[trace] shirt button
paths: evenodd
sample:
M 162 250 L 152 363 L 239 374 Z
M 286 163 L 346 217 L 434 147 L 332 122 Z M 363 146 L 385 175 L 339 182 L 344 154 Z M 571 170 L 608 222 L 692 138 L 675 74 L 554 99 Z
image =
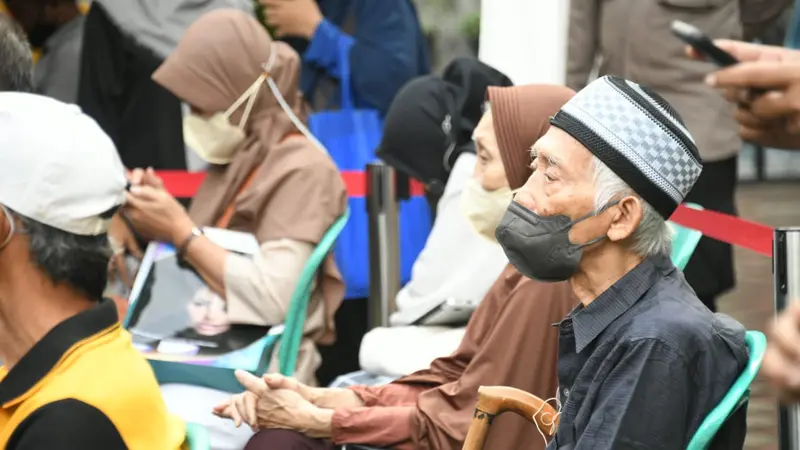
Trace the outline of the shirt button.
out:
M 566 398 L 568 398 L 570 393 L 570 390 L 565 388 L 564 390 L 563 388 L 563 396 Z

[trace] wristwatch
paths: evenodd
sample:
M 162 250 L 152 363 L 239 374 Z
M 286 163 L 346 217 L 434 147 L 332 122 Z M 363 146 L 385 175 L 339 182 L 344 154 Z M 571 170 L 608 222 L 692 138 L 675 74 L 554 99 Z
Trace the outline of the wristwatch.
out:
M 177 248 L 177 253 L 180 258 L 182 258 L 189 246 L 193 239 L 200 236 L 204 235 L 203 230 L 195 226 L 191 230 L 190 234 L 185 238 Z

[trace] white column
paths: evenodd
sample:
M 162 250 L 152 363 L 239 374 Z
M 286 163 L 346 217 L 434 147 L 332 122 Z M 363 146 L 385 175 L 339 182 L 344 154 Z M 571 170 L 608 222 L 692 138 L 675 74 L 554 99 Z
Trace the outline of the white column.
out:
M 564 84 L 565 80 L 569 0 L 482 0 L 481 11 L 480 60 L 498 69 L 510 77 L 515 84 L 545 83 L 556 84 Z

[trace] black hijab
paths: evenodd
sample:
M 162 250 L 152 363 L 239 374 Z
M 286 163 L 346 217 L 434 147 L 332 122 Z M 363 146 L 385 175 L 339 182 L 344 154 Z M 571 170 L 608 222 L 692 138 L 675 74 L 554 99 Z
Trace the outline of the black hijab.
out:
M 397 94 L 385 118 L 383 139 L 376 155 L 403 174 L 414 178 L 425 184 L 427 191 L 435 196 L 441 195 L 448 180 L 450 171 L 458 156 L 463 152 L 475 152 L 471 142 L 473 130 L 482 116 L 488 86 L 512 86 L 509 78 L 495 69 L 472 58 L 458 58 L 448 65 L 442 77 L 428 75 L 416 78 L 406 84 Z
M 459 146 L 471 141 L 473 132 L 483 114 L 483 107 L 486 97 L 487 87 L 492 86 L 506 87 L 513 86 L 512 81 L 504 74 L 490 66 L 483 63 L 474 58 L 464 57 L 453 60 L 445 69 L 442 78 L 446 81 L 459 87 L 456 105 L 460 112 L 459 134 L 456 141 Z
M 437 76 L 427 75 L 416 78 L 404 85 L 395 97 L 385 118 L 383 135 L 377 156 L 397 170 L 424 183 L 427 190 L 436 195 L 442 193 L 448 177 L 451 166 L 450 158 L 456 146 L 456 137 L 459 131 L 454 128 L 459 121 L 456 107 L 457 87 L 444 81 Z

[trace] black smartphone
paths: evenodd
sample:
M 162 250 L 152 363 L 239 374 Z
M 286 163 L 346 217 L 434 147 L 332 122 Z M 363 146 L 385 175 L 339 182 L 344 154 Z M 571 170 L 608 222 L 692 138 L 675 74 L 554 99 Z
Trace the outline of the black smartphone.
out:
M 691 46 L 694 50 L 707 59 L 720 67 L 727 67 L 738 63 L 739 62 L 734 56 L 715 45 L 711 39 L 696 27 L 687 23 L 678 20 L 672 21 L 671 30 L 676 36 Z

